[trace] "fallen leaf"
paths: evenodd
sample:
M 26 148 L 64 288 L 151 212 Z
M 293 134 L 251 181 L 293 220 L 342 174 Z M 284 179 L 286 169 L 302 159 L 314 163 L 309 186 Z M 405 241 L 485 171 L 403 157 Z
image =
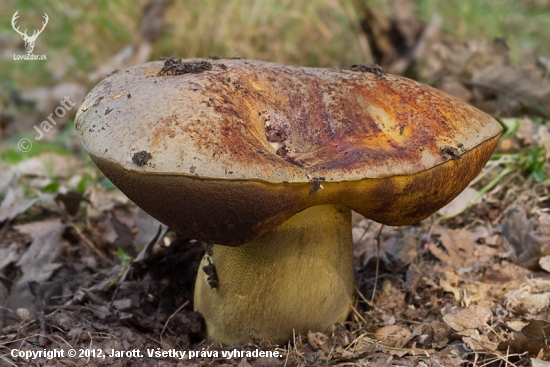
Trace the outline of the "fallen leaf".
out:
M 5 193 L 12 183 L 12 182 L 16 180 L 16 173 L 14 169 L 9 165 L 5 164 L 1 163 L 3 164 L 0 164 L 0 193 Z
M 454 230 L 439 226 L 434 229 L 434 233 L 440 235 L 439 239 L 444 249 L 444 250 L 432 243 L 428 246 L 431 253 L 442 261 L 446 265 L 456 269 L 467 266 L 469 264 L 477 262 L 478 258 L 475 254 L 477 236 L 471 231 L 464 229 L 460 229 Z
M 253 367 L 248 363 L 246 358 L 244 358 L 239 362 L 238 367 Z
M 521 104 L 538 104 L 550 111 L 550 84 L 547 79 L 533 76 L 527 70 L 505 65 L 489 65 L 475 72 L 472 78 L 472 82 L 476 89 L 485 95 L 497 95 L 497 107 L 496 116 L 513 113 L 518 110 Z
M 21 257 L 23 253 L 22 248 L 23 250 L 24 245 L 14 242 L 13 242 L 6 248 L 0 248 L 0 269 L 4 269 L 10 264 L 17 262 Z
M 14 168 L 21 176 L 42 177 L 48 177 L 67 178 L 75 175 L 75 172 L 83 168 L 80 160 L 73 156 L 66 154 L 61 154 L 50 152 L 45 152 L 19 163 Z
M 492 315 L 491 309 L 488 303 L 473 305 L 460 311 L 458 314 L 447 314 L 443 317 L 443 321 L 452 328 L 457 331 L 464 331 L 468 329 L 476 329 L 485 325 L 486 323 Z
M 467 187 L 466 189 L 462 191 L 459 195 L 448 204 L 442 208 L 437 212 L 440 215 L 445 217 L 448 216 L 452 216 L 460 213 L 470 202 L 478 194 L 478 190 L 471 187 Z
M 56 260 L 63 248 L 61 241 L 61 236 L 66 227 L 62 224 L 52 224 L 50 227 L 37 234 L 31 245 L 21 258 L 16 265 L 19 266 L 23 275 L 17 282 L 43 282 L 49 279 L 51 275 L 62 264 L 53 262 Z
M 533 207 L 540 196 L 534 189 L 523 193 L 521 197 L 516 201 L 515 207 L 508 211 L 501 224 L 501 229 L 503 235 L 511 246 L 510 259 L 517 264 L 526 268 L 534 270 L 539 267 L 539 259 L 543 256 L 550 255 L 550 214 L 546 213 L 537 214 Z
M 39 199 L 25 199 L 23 189 L 19 187 L 15 189 L 9 187 L 0 207 L 0 223 L 6 220 L 10 220 L 14 218 L 20 214 L 25 212 L 36 203 Z
M 531 367 L 550 367 L 550 362 L 544 361 L 537 358 L 531 358 L 530 360 L 532 364 Z
M 13 285 L 9 296 L 6 302 L 6 310 L 14 311 L 21 308 L 25 308 L 32 314 L 42 310 L 44 305 L 44 299 L 60 291 L 60 284 L 44 284 L 59 267 L 63 264 L 54 262 L 62 251 L 63 245 L 61 242 L 61 237 L 65 229 L 64 224 L 53 224 L 39 233 L 38 233 L 28 249 L 19 260 L 16 265 L 20 268 L 22 275 Z M 6 312 L 3 316 L 4 324 L 11 324 L 19 321 L 19 317 L 12 312 Z
M 330 338 L 326 335 L 320 332 L 313 332 L 309 331 L 308 334 L 308 342 L 311 347 L 314 351 L 319 350 L 319 349 L 328 354 L 331 350 L 332 346 L 330 342 Z
M 134 242 L 137 248 L 142 248 L 149 244 L 155 237 L 159 231 L 159 227 L 161 227 L 161 233 L 164 233 L 167 228 L 167 226 L 157 220 L 142 210 L 140 209 L 136 216 L 135 221 L 138 228 L 138 232 L 135 238 Z
M 406 327 L 398 325 L 392 325 L 383 327 L 377 330 L 374 335 L 374 339 L 378 340 L 385 346 L 401 348 L 408 342 L 411 335 L 411 333 Z
M 32 239 L 39 233 L 52 226 L 56 224 L 60 224 L 61 222 L 60 218 L 50 218 L 46 219 L 13 226 L 14 229 L 23 234 L 29 235 Z
M 519 332 L 515 332 L 512 338 L 502 342 L 498 346 L 500 350 L 507 350 L 507 351 L 523 353 L 527 351 L 533 355 L 537 356 L 539 358 L 550 358 L 550 350 L 548 346 L 550 343 L 550 322 L 542 320 L 532 320 Z
M 507 293 L 506 297 L 508 305 L 512 307 L 517 306 L 515 310 L 524 313 L 532 315 L 540 314 L 545 311 L 550 307 L 550 279 L 546 278 L 529 278 L 516 289 Z
M 539 264 L 543 270 L 550 273 L 550 255 L 546 255 L 548 256 L 544 256 L 539 259 Z
M 481 335 L 477 329 L 470 329 L 470 330 L 460 333 L 461 335 L 466 333 L 469 336 L 464 336 L 462 339 L 464 343 L 474 350 L 477 351 L 496 351 L 500 344 L 489 339 L 488 335 L 482 334 Z

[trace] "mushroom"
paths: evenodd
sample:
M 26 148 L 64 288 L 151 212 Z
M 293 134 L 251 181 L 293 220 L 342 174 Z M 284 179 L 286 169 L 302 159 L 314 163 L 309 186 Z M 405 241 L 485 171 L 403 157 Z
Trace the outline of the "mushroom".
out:
M 375 221 L 389 225 L 411 225 L 429 216 L 456 197 L 480 171 L 498 144 L 502 126 L 493 118 L 453 97 L 422 84 L 369 67 L 355 67 L 348 71 L 285 66 L 252 60 L 173 60 L 142 64 L 109 76 L 93 89 L 83 103 L 76 118 L 76 128 L 86 150 L 103 173 L 142 209 L 180 233 L 215 245 L 203 258 L 196 281 L 194 307 L 204 315 L 209 338 L 227 345 L 250 340 L 251 331 L 277 342 L 285 342 L 295 334 L 327 330 L 335 323 L 346 321 L 354 299 L 351 209 Z

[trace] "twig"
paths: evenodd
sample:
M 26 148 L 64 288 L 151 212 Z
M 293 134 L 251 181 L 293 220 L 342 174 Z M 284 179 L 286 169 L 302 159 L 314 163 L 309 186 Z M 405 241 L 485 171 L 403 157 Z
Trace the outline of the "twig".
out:
M 365 336 L 369 335 L 369 333 L 368 333 L 363 333 L 354 339 L 344 350 L 345 351 L 349 350 L 352 346 L 353 346 L 361 339 L 366 337 L 367 340 L 373 344 L 377 344 L 378 342 L 375 340 Z
M 376 237 L 377 253 L 376 258 L 376 262 L 375 279 L 371 301 L 374 304 L 375 293 L 376 291 L 378 279 L 379 271 L 380 248 L 380 238 L 382 230 L 384 227 L 383 223 L 380 228 Z
M 131 269 L 141 266 L 141 262 L 145 259 L 146 255 L 150 252 L 153 247 L 159 240 L 159 239 L 163 238 L 168 230 L 167 226 L 164 231 L 162 231 L 163 227 L 160 225 L 155 236 L 140 252 L 135 259 L 134 259 L 127 264 L 122 276 L 120 276 L 117 282 L 117 286 L 111 299 L 110 306 L 112 306 L 118 292 L 120 286 L 126 279 Z
M 168 318 L 160 334 L 161 339 L 163 334 L 164 333 L 167 326 L 171 319 L 186 306 L 189 304 L 189 300 L 186 300 L 172 315 Z
M 14 364 L 2 356 L 0 356 L 0 360 L 1 359 L 11 365 L 16 367 L 18 366 Z
M 100 249 L 91 241 L 87 238 L 78 226 L 77 226 L 73 223 L 69 222 L 70 226 L 75 230 L 78 235 L 86 245 L 92 249 L 102 260 L 106 257 L 106 254 Z
M 120 277 L 118 277 L 117 284 L 117 285 L 114 292 L 110 302 L 109 307 L 111 307 L 116 298 L 118 291 L 121 285 L 125 280 L 127 278 L 128 274 L 131 269 L 131 264 L 129 263 L 125 266 L 124 271 Z
M 356 285 L 355 288 L 355 289 L 357 293 L 361 299 L 363 301 L 369 306 L 375 309 L 377 309 L 377 306 L 375 304 L 368 300 L 366 298 L 362 293 Z
M 370 228 L 373 222 L 372 219 L 364 229 L 364 231 L 361 236 L 357 242 L 357 244 L 361 243 L 361 242 L 366 234 Z
M 88 332 L 89 340 L 90 338 L 89 347 L 88 345 L 89 350 L 92 350 L 93 337 L 92 336 L 90 333 L 91 332 Z M 91 352 L 89 356 L 88 354 L 88 357 L 86 361 L 86 367 L 89 364 L 91 356 Z
M 366 320 L 362 317 L 355 307 L 352 304 L 352 310 L 357 317 L 366 325 L 367 324 Z

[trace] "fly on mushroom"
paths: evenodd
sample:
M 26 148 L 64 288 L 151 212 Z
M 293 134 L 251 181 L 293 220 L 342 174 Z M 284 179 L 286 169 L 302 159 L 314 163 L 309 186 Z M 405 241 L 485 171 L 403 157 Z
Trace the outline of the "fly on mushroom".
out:
M 207 277 L 207 283 L 210 285 L 211 289 L 217 288 L 218 286 L 218 278 L 216 270 L 214 265 L 211 261 L 210 257 L 206 256 L 206 257 L 208 264 L 202 267 L 202 270 L 206 273 Z

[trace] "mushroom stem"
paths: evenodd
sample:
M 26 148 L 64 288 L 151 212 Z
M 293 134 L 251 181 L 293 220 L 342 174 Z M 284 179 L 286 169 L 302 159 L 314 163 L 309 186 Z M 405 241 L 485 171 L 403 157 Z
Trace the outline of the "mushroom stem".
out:
M 249 341 L 251 331 L 255 331 L 262 337 L 281 344 L 292 338 L 293 334 L 306 334 L 308 330 L 326 332 L 335 323 L 344 322 L 350 312 L 353 300 L 353 257 L 351 223 L 351 210 L 345 206 L 335 205 L 320 205 L 306 209 L 260 237 L 238 247 L 214 246 L 210 255 L 206 254 L 202 261 L 196 281 L 194 308 L 205 317 L 209 337 L 213 340 L 228 345 Z M 214 268 L 218 282 L 211 282 Z

